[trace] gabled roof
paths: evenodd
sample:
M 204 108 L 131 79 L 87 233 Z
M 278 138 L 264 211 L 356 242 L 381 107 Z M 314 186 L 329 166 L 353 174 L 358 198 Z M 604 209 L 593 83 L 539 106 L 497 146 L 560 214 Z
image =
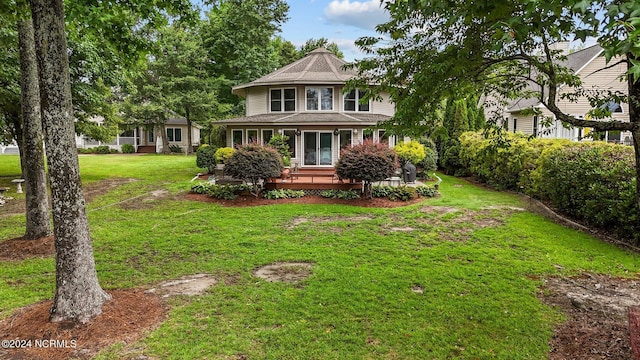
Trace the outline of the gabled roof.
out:
M 592 61 L 602 54 L 603 49 L 597 44 L 591 46 L 569 54 L 568 53 L 566 61 L 562 65 L 573 71 L 577 75 Z M 510 103 L 507 107 L 507 112 L 516 112 L 534 107 L 540 105 L 538 98 L 521 98 Z M 527 90 L 540 91 L 539 87 L 533 83 L 528 86 Z
M 236 86 L 231 89 L 233 93 L 239 95 L 244 95 L 243 89 L 256 86 L 284 85 L 307 84 L 342 84 L 355 75 L 356 71 L 352 69 L 346 70 L 342 67 L 348 63 L 339 58 L 325 48 L 319 48 L 307 54 L 304 58 L 298 60 L 254 81 Z
M 390 116 L 378 114 L 364 113 L 345 113 L 329 112 L 327 113 L 290 113 L 266 114 L 244 117 L 220 120 L 215 122 L 215 124 L 252 125 L 272 125 L 285 126 L 289 125 L 294 126 L 309 124 L 336 125 L 354 125 L 371 126 L 375 125 L 379 122 L 390 119 Z

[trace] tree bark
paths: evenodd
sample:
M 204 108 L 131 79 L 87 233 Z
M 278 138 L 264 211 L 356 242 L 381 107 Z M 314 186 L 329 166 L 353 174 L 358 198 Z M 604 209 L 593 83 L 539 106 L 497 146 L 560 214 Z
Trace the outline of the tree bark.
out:
M 640 80 L 632 75 L 627 76 L 628 86 L 628 90 L 629 122 L 635 125 L 632 131 L 633 145 L 635 154 L 636 168 L 636 201 L 640 209 Z M 630 52 L 627 56 L 627 62 L 629 70 L 632 66 L 632 61 L 639 61 L 640 59 L 634 57 Z
M 50 223 L 49 208 L 44 158 L 38 79 L 38 72 L 36 60 L 33 25 L 32 21 L 29 16 L 28 19 L 18 21 L 19 50 L 21 73 L 20 83 L 21 93 L 21 101 L 23 128 L 22 141 L 22 169 L 25 182 L 26 210 L 26 227 L 24 239 L 37 239 L 50 236 L 52 232 Z M 27 13 L 28 9 L 26 2 L 21 1 L 16 4 L 20 7 L 19 13 Z
M 86 322 L 101 312 L 103 303 L 109 299 L 109 295 L 103 291 L 98 282 L 83 193 L 82 193 L 78 160 L 74 134 L 74 126 L 69 69 L 65 31 L 63 4 L 62 0 L 30 0 L 35 36 L 36 50 L 38 62 L 43 126 L 45 133 L 46 151 L 52 199 L 53 216 L 56 256 L 56 288 L 50 320 L 54 322 L 61 321 Z

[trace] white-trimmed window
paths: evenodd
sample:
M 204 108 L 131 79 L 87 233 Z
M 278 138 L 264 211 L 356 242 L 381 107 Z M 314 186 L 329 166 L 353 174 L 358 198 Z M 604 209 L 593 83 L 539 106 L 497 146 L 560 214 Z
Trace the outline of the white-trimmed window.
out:
M 182 129 L 180 128 L 168 128 L 166 129 L 167 135 L 167 140 L 170 142 L 181 142 L 182 140 Z
M 296 109 L 296 88 L 285 88 L 283 89 L 270 89 L 270 112 L 294 112 Z
M 264 145 L 268 144 L 274 133 L 273 129 L 262 129 L 262 142 Z
M 258 142 L 258 130 L 256 129 L 248 129 L 247 132 L 247 143 L 249 144 Z
M 232 146 L 234 147 L 238 145 L 242 145 L 243 143 L 243 130 L 239 129 L 235 130 L 232 130 Z
M 329 111 L 333 110 L 333 87 L 307 87 L 306 90 L 306 111 Z
M 358 89 L 354 89 L 356 90 L 352 90 L 344 96 L 344 111 L 349 111 L 354 112 L 352 111 L 363 112 L 370 112 L 370 107 L 369 102 L 364 103 L 360 103 L 360 100 L 365 97 L 366 91 Z

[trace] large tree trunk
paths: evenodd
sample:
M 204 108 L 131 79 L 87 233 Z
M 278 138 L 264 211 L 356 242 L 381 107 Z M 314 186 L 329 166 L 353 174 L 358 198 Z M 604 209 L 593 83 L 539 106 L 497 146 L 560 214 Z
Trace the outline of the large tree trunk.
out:
M 101 313 L 103 303 L 109 299 L 109 295 L 103 291 L 98 282 L 84 199 L 81 187 L 78 159 L 74 135 L 74 125 L 65 29 L 63 4 L 62 0 L 30 0 L 35 34 L 36 51 L 38 60 L 43 126 L 45 132 L 46 150 L 52 199 L 56 258 L 56 291 L 51 312 L 51 321 L 65 321 L 84 322 Z
M 640 208 L 640 79 L 633 75 L 629 75 L 627 78 L 628 84 L 628 92 L 629 99 L 628 103 L 629 109 L 629 122 L 636 124 L 635 128 L 632 132 L 634 151 L 635 151 L 636 171 L 636 202 Z M 632 60 L 636 62 L 640 60 L 629 53 L 627 54 L 628 60 L 628 69 L 632 67 Z
M 51 236 L 51 230 L 45 169 L 44 164 L 44 154 L 38 80 L 38 73 L 35 50 L 33 24 L 30 17 L 26 20 L 22 20 L 18 22 L 19 49 L 21 72 L 20 84 L 23 127 L 22 145 L 21 152 L 24 154 L 22 158 L 22 168 L 25 181 L 26 209 L 26 228 L 24 239 L 35 239 Z M 27 13 L 28 8 L 26 2 L 19 1 L 20 13 Z

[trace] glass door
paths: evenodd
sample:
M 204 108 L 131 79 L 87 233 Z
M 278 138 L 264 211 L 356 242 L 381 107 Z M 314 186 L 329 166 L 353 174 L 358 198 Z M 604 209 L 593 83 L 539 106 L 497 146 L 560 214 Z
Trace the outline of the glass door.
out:
M 332 132 L 304 132 L 303 138 L 304 144 L 303 143 L 304 155 L 304 166 L 315 166 L 319 165 L 324 166 L 329 166 L 333 165 L 333 136 Z

